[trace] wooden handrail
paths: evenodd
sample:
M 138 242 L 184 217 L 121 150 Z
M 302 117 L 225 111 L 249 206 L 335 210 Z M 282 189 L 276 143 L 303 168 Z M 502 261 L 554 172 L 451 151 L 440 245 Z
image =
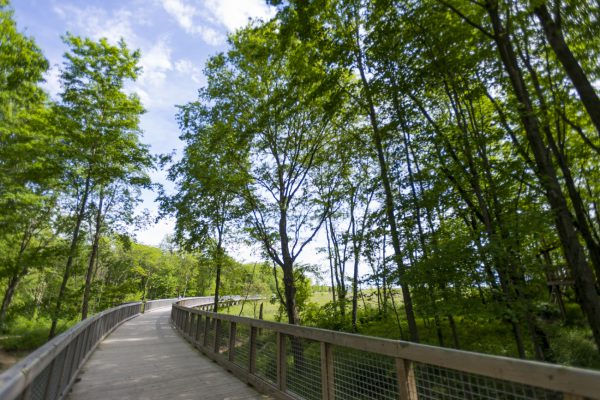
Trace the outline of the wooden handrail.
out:
M 121 305 L 101 312 L 82 321 L 37 349 L 9 369 L 0 374 L 0 400 L 40 398 L 53 400 L 64 398 L 75 380 L 78 373 L 96 347 L 102 340 L 122 323 L 142 313 L 142 302 L 135 302 Z M 175 302 L 183 300 L 179 298 L 149 300 L 143 304 L 145 311 L 170 306 Z M 196 297 L 183 299 L 191 301 L 198 301 L 202 298 L 212 302 L 213 297 Z
M 333 398 L 331 383 L 324 382 L 328 376 L 333 380 L 331 347 L 341 347 L 389 357 L 396 360 L 396 375 L 399 387 L 398 398 L 417 399 L 414 365 L 422 365 L 445 369 L 458 373 L 491 378 L 511 384 L 521 384 L 536 388 L 562 393 L 564 398 L 575 399 L 600 399 L 600 372 L 598 371 L 490 355 L 413 343 L 404 341 L 386 339 L 273 322 L 231 315 L 220 314 L 188 307 L 175 303 L 173 307 L 173 314 L 196 315 L 195 320 L 227 322 L 234 327 L 229 333 L 230 341 L 229 348 L 235 348 L 235 332 L 245 325 L 253 334 L 258 330 L 265 330 L 273 333 L 277 339 L 275 356 L 273 360 L 277 368 L 277 380 L 266 384 L 266 391 L 280 398 L 293 398 L 285 392 L 286 383 L 281 381 L 281 375 L 287 367 L 281 364 L 285 361 L 285 337 L 291 337 L 321 343 L 322 361 L 321 372 L 324 398 Z M 247 369 L 240 371 L 233 361 L 235 355 L 229 354 L 226 358 L 207 346 L 195 335 L 191 335 L 174 320 L 174 324 L 184 337 L 194 344 L 206 354 L 232 371 L 241 378 L 252 383 L 257 383 L 257 376 L 254 370 L 255 356 L 254 342 L 250 339 L 249 354 L 250 364 Z M 264 382 L 259 382 L 258 386 L 265 388 Z
M 0 375 L 0 399 L 4 400 L 21 399 L 29 399 L 33 397 L 53 400 L 64 398 L 72 385 L 80 369 L 100 341 L 122 323 L 140 313 L 142 303 L 138 302 L 115 307 L 95 315 L 79 323 L 65 332 L 57 336 L 33 352 L 28 356 Z

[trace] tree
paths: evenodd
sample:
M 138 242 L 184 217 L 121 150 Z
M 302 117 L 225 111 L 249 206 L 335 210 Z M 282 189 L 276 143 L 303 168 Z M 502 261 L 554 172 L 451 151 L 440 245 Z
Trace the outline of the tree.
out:
M 101 194 L 112 183 L 129 175 L 135 177 L 130 183 L 144 181 L 143 170 L 151 165 L 146 147 L 139 143 L 139 117 L 143 111 L 138 96 L 124 93 L 125 80 L 135 80 L 139 71 L 138 63 L 140 55 L 138 51 L 131 52 L 122 39 L 117 45 L 112 45 L 104 38 L 98 42 L 73 36 L 68 34 L 64 39 L 70 50 L 65 56 L 66 60 L 61 76 L 62 88 L 60 110 L 64 138 L 63 157 L 69 161 L 65 174 L 66 189 L 71 194 L 72 224 L 68 231 L 71 241 L 61 285 L 52 317 L 52 324 L 49 336 L 54 336 L 74 258 L 77 253 L 82 225 L 87 212 L 90 199 L 95 192 Z M 87 315 L 87 297 L 82 307 L 82 315 Z M 93 266 L 93 260 L 89 263 L 88 277 Z
M 0 44 L 0 241 L 1 253 L 0 276 L 7 279 L 0 312 L 0 330 L 4 324 L 7 312 L 20 282 L 30 271 L 40 253 L 52 240 L 52 235 L 48 231 L 56 203 L 57 179 L 61 166 L 54 144 L 56 133 L 52 128 L 52 114 L 49 102 L 39 85 L 49 65 L 34 41 L 17 31 L 12 13 L 6 2 L 0 2 L 0 33 L 2 37 Z
M 218 302 L 221 285 L 221 276 L 225 255 L 224 242 L 228 234 L 233 232 L 231 225 L 239 219 L 243 212 L 243 206 L 238 196 L 244 185 L 245 175 L 239 173 L 238 169 L 229 167 L 233 161 L 235 145 L 231 140 L 232 134 L 227 123 L 227 115 L 216 107 L 211 108 L 206 106 L 211 100 L 206 90 L 201 90 L 199 101 L 182 106 L 178 115 L 179 125 L 183 132 L 180 138 L 186 142 L 183 158 L 169 168 L 169 179 L 175 182 L 178 189 L 173 196 L 161 195 L 161 206 L 165 213 L 174 214 L 176 219 L 176 241 L 184 243 L 187 250 L 208 250 L 211 254 L 216 267 L 214 299 L 214 312 L 218 312 Z

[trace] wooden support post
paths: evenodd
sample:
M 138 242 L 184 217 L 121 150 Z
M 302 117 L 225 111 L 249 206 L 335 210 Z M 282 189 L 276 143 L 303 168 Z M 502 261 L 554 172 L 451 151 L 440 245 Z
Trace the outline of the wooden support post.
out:
M 231 322 L 230 325 L 229 340 L 228 357 L 228 361 L 233 362 L 235 358 L 234 352 L 235 354 L 236 333 L 236 325 L 238 325 L 234 322 Z
M 217 319 L 215 324 L 215 332 L 213 346 L 213 351 L 215 354 L 219 354 L 220 341 L 221 327 L 221 320 Z
M 329 343 L 321 342 L 321 376 L 322 398 L 324 400 L 331 400 L 335 399 L 334 373 L 333 356 L 332 348 Z
M 396 368 L 398 380 L 399 400 L 417 400 L 418 396 L 414 371 L 412 361 L 404 359 L 396 358 Z
M 256 368 L 256 344 L 258 333 L 258 331 L 256 327 L 251 327 L 250 335 L 249 358 L 249 372 L 254 375 Z
M 287 365 L 286 342 L 286 335 L 280 332 L 277 332 L 277 384 L 280 391 L 286 392 L 287 388 Z

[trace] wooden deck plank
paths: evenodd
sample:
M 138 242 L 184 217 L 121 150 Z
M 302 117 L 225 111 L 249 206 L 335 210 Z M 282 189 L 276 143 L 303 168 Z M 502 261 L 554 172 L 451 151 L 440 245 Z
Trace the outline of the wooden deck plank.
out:
M 211 399 L 234 400 L 266 399 L 270 398 L 260 394 L 202 355 L 176 334 L 169 324 L 170 308 L 153 311 L 130 320 L 116 330 L 100 344 L 81 372 L 68 397 L 69 400 L 122 399 L 138 399 L 142 400 L 165 399 Z

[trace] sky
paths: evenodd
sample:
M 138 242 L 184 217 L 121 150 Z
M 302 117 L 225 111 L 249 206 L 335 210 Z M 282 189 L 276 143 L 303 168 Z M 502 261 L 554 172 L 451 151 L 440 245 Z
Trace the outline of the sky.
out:
M 44 86 L 52 97 L 56 97 L 60 90 L 59 73 L 66 47 L 61 38 L 66 32 L 94 39 L 106 38 L 114 44 L 122 37 L 131 49 L 141 49 L 141 60 L 142 72 L 138 80 L 127 88 L 139 95 L 147 112 L 141 117 L 141 127 L 144 132 L 142 142 L 149 144 L 152 154 L 163 154 L 182 151 L 183 143 L 178 140 L 179 132 L 175 117 L 177 112 L 176 105 L 181 105 L 196 99 L 198 89 L 204 85 L 203 66 L 210 56 L 227 49 L 226 35 L 247 24 L 250 19 L 268 19 L 276 14 L 274 9 L 263 0 L 63 0 L 11 0 L 19 31 L 34 38 L 51 65 Z M 136 233 L 137 240 L 148 245 L 159 245 L 165 235 L 172 232 L 174 220 L 164 219 Z M 148 209 L 152 215 L 157 215 L 158 207 L 155 202 L 156 194 L 150 191 L 144 191 L 142 209 Z M 173 186 L 167 181 L 165 171 L 155 171 L 150 174 L 154 182 L 162 183 L 169 191 Z

